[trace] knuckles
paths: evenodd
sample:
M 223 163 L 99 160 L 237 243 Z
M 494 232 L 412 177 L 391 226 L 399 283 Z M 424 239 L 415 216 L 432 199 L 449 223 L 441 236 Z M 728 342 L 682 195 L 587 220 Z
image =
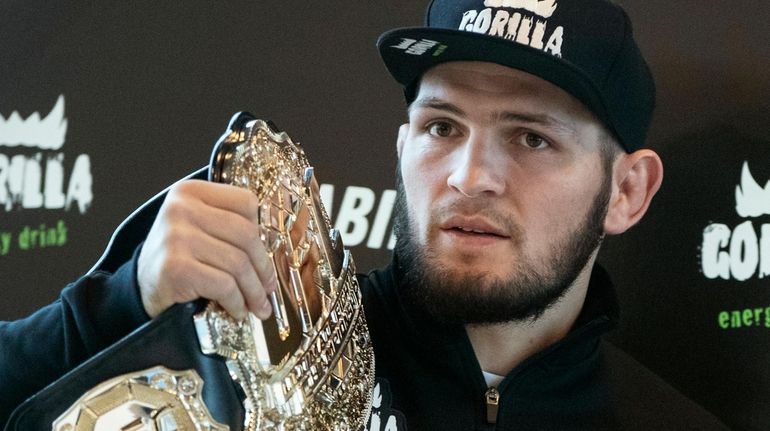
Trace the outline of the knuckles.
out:
M 160 214 L 159 217 L 164 221 L 171 224 L 186 219 L 188 214 L 188 205 L 185 200 L 178 199 L 174 200 L 169 196 L 169 201 L 165 202 Z
M 168 254 L 175 255 L 182 255 L 190 253 L 191 250 L 194 245 L 194 235 L 188 234 L 189 230 L 182 226 L 173 224 L 168 226 L 162 239 Z
M 169 196 L 196 196 L 200 193 L 202 188 L 207 184 L 211 184 L 204 181 L 198 180 L 187 180 L 185 181 L 181 181 L 175 184 L 170 188 L 169 192 Z
M 232 305 L 243 300 L 250 304 L 262 304 L 268 295 L 261 283 L 260 272 L 265 268 L 258 268 L 264 259 L 267 268 L 268 257 L 262 246 L 257 216 L 260 206 L 258 198 L 250 191 L 236 187 L 202 181 L 191 180 L 177 183 L 171 187 L 146 243 L 140 260 L 144 260 L 141 270 L 148 272 L 142 276 L 150 281 L 148 294 L 151 302 L 164 309 L 174 303 L 185 302 L 202 297 Z M 220 226 L 224 223 L 240 240 L 230 248 L 219 250 L 205 250 L 213 243 L 205 237 L 212 234 L 206 228 L 215 220 Z M 213 196 L 217 197 L 216 204 L 225 206 L 217 208 L 208 204 Z M 258 244 L 243 251 L 244 244 Z M 223 217 L 220 211 L 229 209 L 230 213 Z

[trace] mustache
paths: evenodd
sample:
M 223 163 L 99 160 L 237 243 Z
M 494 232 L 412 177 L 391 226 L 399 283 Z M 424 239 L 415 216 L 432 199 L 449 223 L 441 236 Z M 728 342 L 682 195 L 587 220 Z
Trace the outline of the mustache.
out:
M 477 217 L 480 215 L 498 229 L 503 232 L 514 240 L 519 241 L 523 239 L 524 233 L 521 227 L 509 213 L 501 211 L 495 208 L 494 204 L 484 199 L 474 199 L 460 198 L 439 204 L 432 209 L 429 221 L 431 225 L 437 226 L 442 224 L 454 216 L 473 217 Z

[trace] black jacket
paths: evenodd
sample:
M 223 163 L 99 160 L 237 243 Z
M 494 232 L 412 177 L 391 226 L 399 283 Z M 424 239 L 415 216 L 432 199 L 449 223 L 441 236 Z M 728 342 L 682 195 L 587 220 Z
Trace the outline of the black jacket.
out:
M 406 307 L 400 299 L 400 291 L 408 287 L 399 283 L 397 258 L 389 267 L 359 278 L 375 351 L 378 382 L 372 425 L 381 429 L 403 429 L 406 423 L 411 430 L 467 430 L 672 429 L 725 429 L 718 421 L 630 358 L 601 339 L 601 335 L 611 328 L 617 316 L 616 304 L 609 281 L 601 269 L 594 270 L 586 303 L 575 330 L 559 343 L 530 358 L 511 372 L 499 386 L 499 410 L 491 424 L 488 417 L 487 389 L 480 368 L 464 329 L 443 327 Z M 115 343 L 149 320 L 141 304 L 136 279 L 136 254 L 164 198 L 162 193 L 132 215 L 116 232 L 103 258 L 91 272 L 63 290 L 60 299 L 25 319 L 13 322 L 0 322 L 0 430 L 6 422 L 12 410 L 27 398 L 90 358 L 116 346 L 130 346 L 131 337 Z M 182 344 L 176 350 L 164 345 L 170 354 L 189 355 Z M 203 366 L 217 368 L 217 364 Z
M 560 342 L 529 358 L 509 373 L 498 387 L 499 397 L 496 415 L 486 396 L 488 390 L 477 359 L 464 329 L 441 326 L 415 310 L 401 300 L 403 290 L 410 288 L 401 282 L 397 257 L 387 269 L 372 272 L 362 284 L 367 320 L 374 341 L 377 377 L 388 382 L 391 409 L 403 414 L 410 429 L 427 430 L 707 430 L 727 429 L 718 420 L 618 349 L 602 339 L 602 335 L 613 327 L 617 318 L 617 304 L 611 283 L 604 270 L 597 266 L 593 271 L 585 305 L 572 332 Z

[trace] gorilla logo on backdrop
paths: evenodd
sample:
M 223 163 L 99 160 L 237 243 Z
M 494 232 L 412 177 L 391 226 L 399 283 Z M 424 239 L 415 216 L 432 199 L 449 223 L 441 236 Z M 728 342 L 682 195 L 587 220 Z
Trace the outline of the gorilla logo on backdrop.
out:
M 701 252 L 702 260 L 702 269 L 704 276 L 710 279 L 718 279 L 743 281 L 756 277 L 761 279 L 770 276 L 770 222 L 760 223 L 757 218 L 770 215 L 770 181 L 766 182 L 764 187 L 760 186 L 751 174 L 748 162 L 744 162 L 740 182 L 735 189 L 735 207 L 738 215 L 747 220 L 733 228 L 721 223 L 713 223 L 704 229 Z
M 770 180 L 768 180 L 763 189 L 754 179 L 749 169 L 748 162 L 744 162 L 741 175 L 741 184 L 736 187 L 736 210 L 739 216 L 746 218 L 751 217 L 758 217 L 764 215 L 770 215 Z
M 87 211 L 93 201 L 90 157 L 85 154 L 78 155 L 72 164 L 65 163 L 65 154 L 62 150 L 65 141 L 68 124 L 65 114 L 65 95 L 60 95 L 46 117 L 35 111 L 25 119 L 15 110 L 6 118 L 0 114 L 0 211 L 6 212 L 28 210 L 69 210 L 75 207 L 82 215 Z M 24 226 L 16 231 L 0 231 L 0 256 L 8 255 L 14 243 L 22 250 L 64 245 L 67 240 L 67 228 L 63 219 L 49 223 L 37 223 L 33 226 Z
M 15 110 L 7 119 L 0 115 L 0 147 L 25 150 L 13 155 L 0 153 L 0 204 L 7 212 L 19 206 L 24 209 L 69 209 L 75 204 L 81 213 L 85 213 L 92 200 L 92 181 L 89 156 L 84 154 L 77 157 L 73 166 L 65 189 L 64 153 L 60 151 L 64 143 L 67 129 L 67 120 L 64 115 L 64 96 L 60 94 L 54 107 L 46 117 L 42 117 L 38 112 L 34 112 L 25 120 Z

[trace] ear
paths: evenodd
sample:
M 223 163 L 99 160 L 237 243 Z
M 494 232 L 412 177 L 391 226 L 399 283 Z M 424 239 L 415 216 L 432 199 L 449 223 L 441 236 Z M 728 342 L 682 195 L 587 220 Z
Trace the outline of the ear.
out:
M 659 189 L 663 178 L 663 168 L 661 159 L 653 150 L 643 149 L 630 154 L 622 154 L 615 162 L 613 169 L 613 177 L 612 194 L 604 224 L 604 229 L 607 234 L 619 234 L 626 231 L 640 220 L 646 212 L 653 197 Z
M 409 132 L 409 123 L 405 123 L 400 126 L 397 139 L 397 153 L 399 158 L 401 157 L 403 149 L 404 144 Z

